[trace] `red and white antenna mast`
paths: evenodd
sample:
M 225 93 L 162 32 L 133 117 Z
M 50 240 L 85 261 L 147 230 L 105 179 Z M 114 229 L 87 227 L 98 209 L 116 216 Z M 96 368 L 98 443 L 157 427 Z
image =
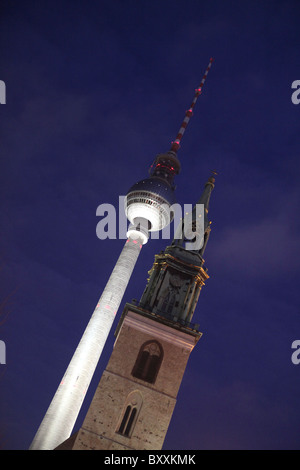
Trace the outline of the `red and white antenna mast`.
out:
M 209 71 L 211 67 L 212 63 L 214 59 L 212 58 L 211 58 L 208 65 L 204 75 L 198 88 L 196 88 L 194 98 L 190 107 L 186 112 L 185 116 L 175 140 L 172 143 L 170 151 L 177 152 L 180 147 L 180 143 L 186 128 L 192 115 L 193 115 L 193 110 L 199 96 L 202 92 L 203 87 Z

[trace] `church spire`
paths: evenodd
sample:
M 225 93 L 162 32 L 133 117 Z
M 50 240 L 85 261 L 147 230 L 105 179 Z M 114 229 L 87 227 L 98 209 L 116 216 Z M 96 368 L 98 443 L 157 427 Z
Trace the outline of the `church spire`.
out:
M 215 182 L 214 175 L 218 174 L 213 170 L 213 175 L 208 178 L 201 196 L 193 209 L 190 217 L 184 217 L 176 232 L 175 237 L 171 245 L 155 257 L 155 261 L 152 268 L 149 272 L 148 282 L 140 301 L 140 305 L 143 309 L 168 320 L 181 327 L 193 328 L 191 323 L 201 290 L 209 276 L 204 265 L 203 255 L 209 237 L 211 224 L 208 219 L 208 214 L 210 198 Z M 200 204 L 202 211 L 197 210 Z
M 210 176 L 205 184 L 204 189 L 198 201 L 193 208 L 192 212 L 189 217 L 185 216 L 176 231 L 175 236 L 172 242 L 172 246 L 176 245 L 183 246 L 187 241 L 191 241 L 195 237 L 202 238 L 199 243 L 194 245 L 198 248 L 191 251 L 197 251 L 202 257 L 209 237 L 211 223 L 208 218 L 209 207 L 211 194 L 215 184 L 215 180 L 214 176 L 218 173 L 212 169 L 212 176 Z M 203 212 L 204 222 L 202 222 L 202 211 L 198 211 L 197 209 L 201 204 L 203 207 Z
M 212 176 L 210 176 L 205 184 L 205 186 L 202 194 L 197 204 L 202 204 L 204 205 L 205 213 L 208 214 L 209 208 L 210 199 L 213 188 L 214 190 L 215 182 L 215 178 Z M 213 175 L 217 175 L 217 172 L 214 170 L 212 171 Z

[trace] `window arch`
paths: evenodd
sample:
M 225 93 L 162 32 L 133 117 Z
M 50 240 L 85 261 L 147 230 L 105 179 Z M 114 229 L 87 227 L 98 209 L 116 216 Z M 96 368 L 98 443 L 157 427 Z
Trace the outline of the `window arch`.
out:
M 150 383 L 154 383 L 156 379 L 163 357 L 163 349 L 161 345 L 156 341 L 149 341 L 144 343 L 140 349 L 138 356 L 132 371 L 132 375 L 135 377 Z
M 122 411 L 121 417 L 119 421 L 117 429 L 117 433 L 122 434 L 122 435 L 130 438 L 132 434 L 135 424 L 143 402 L 141 393 L 137 391 L 132 391 L 128 396 Z

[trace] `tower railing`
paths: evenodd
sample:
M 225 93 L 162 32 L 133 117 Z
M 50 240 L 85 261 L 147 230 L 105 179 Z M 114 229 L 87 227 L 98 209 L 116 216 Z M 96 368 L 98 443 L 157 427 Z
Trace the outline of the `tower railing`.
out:
M 165 319 L 180 327 L 184 327 L 185 328 L 193 331 L 194 332 L 200 333 L 199 328 L 200 325 L 197 323 L 190 322 L 181 318 L 177 317 L 177 316 L 154 307 L 151 308 L 145 303 L 134 301 L 134 305 L 142 309 L 148 313 L 149 315 L 164 319 Z

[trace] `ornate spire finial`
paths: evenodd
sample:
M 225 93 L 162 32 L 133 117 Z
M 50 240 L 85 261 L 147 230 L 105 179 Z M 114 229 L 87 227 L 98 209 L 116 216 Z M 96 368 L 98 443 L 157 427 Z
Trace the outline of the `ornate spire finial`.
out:
M 215 184 L 215 178 L 212 176 L 210 176 L 205 184 L 205 186 L 200 198 L 196 204 L 193 208 L 192 213 L 192 220 L 185 221 L 185 218 L 183 218 L 176 231 L 175 236 L 172 242 L 172 245 L 183 245 L 186 240 L 185 238 L 187 233 L 197 233 L 197 225 L 199 221 L 197 217 L 202 217 L 197 214 L 197 205 L 203 204 L 204 208 L 204 221 L 203 219 L 204 227 L 203 226 L 204 237 L 203 242 L 200 248 L 199 253 L 202 255 L 206 246 L 210 230 L 211 223 L 208 219 L 209 204 L 210 200 L 211 193 L 214 188 Z M 217 171 L 212 170 L 213 175 L 217 175 Z M 186 223 L 191 224 L 185 226 Z
M 212 175 L 215 175 L 213 176 L 211 176 L 209 177 L 207 183 L 205 184 L 212 184 L 212 185 L 214 188 L 215 178 L 213 177 L 217 175 L 218 175 L 217 171 L 215 170 L 211 170 Z

